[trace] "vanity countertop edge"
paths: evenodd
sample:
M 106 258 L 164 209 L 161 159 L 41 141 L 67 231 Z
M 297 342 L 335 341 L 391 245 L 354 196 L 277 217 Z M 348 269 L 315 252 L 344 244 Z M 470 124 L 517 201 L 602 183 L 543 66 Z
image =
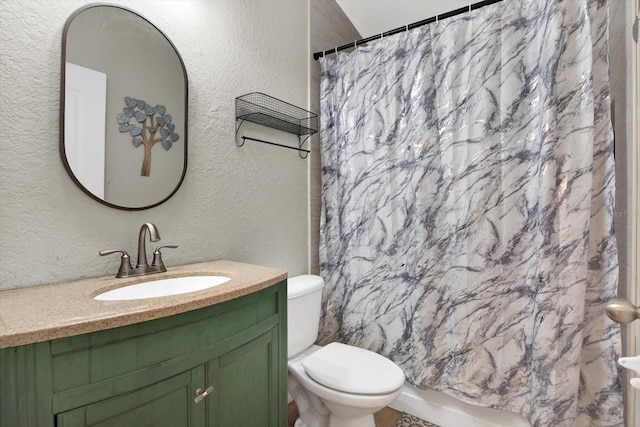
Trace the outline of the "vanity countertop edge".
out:
M 133 324 L 170 316 L 222 303 L 272 286 L 286 279 L 287 272 L 273 268 L 224 260 L 218 260 L 209 262 L 171 267 L 163 273 L 118 280 L 112 276 L 0 291 L 0 349 L 14 347 L 94 332 Z M 92 299 L 97 295 L 112 289 L 153 280 L 200 275 L 218 275 L 230 277 L 230 281 L 221 285 L 200 291 L 164 297 L 124 301 L 101 301 Z

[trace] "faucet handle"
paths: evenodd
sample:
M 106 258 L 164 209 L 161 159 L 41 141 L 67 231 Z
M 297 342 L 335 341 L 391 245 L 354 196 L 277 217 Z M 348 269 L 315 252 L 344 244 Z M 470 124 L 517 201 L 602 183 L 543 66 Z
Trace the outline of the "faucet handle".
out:
M 153 260 L 151 266 L 154 267 L 161 269 L 161 271 L 166 271 L 164 268 L 163 262 L 161 257 L 161 253 L 160 249 L 165 248 L 178 248 L 178 245 L 172 244 L 168 244 L 166 245 L 162 245 L 157 247 L 153 253 Z
M 106 250 L 98 252 L 100 256 L 104 256 L 109 255 L 115 253 L 122 253 L 120 266 L 116 278 L 127 277 L 132 268 L 130 261 L 130 257 L 125 250 Z

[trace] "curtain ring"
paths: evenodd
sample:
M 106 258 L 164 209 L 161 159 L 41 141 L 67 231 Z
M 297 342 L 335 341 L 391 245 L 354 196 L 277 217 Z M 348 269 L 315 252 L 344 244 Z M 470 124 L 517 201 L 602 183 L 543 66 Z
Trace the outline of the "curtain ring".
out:
M 355 40 L 357 41 L 354 41 L 354 46 L 356 50 L 358 49 L 357 42 L 359 41 Z

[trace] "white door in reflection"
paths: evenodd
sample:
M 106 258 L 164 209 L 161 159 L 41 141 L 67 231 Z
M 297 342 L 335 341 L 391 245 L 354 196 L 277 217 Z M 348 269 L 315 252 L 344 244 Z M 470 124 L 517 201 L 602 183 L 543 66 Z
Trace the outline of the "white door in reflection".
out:
M 67 161 L 73 173 L 86 189 L 99 198 L 104 199 L 105 183 L 105 136 L 106 114 L 106 92 L 107 76 L 103 73 L 67 62 L 66 67 L 65 106 L 65 125 L 64 136 Z

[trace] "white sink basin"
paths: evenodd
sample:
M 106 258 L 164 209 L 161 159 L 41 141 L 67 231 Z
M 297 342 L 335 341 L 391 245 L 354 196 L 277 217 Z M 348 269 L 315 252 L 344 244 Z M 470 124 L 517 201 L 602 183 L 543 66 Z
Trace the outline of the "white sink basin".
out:
M 93 298 L 96 300 L 105 300 L 109 301 L 122 300 L 131 300 L 161 297 L 188 293 L 206 289 L 226 283 L 231 278 L 220 276 L 189 276 L 185 277 L 155 280 L 127 286 L 102 293 Z

